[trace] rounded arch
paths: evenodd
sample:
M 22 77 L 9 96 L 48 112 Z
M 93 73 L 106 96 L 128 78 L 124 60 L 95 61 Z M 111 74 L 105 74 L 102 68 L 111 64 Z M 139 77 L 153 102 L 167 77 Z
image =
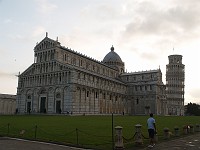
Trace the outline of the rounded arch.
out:
M 59 93 L 56 93 L 55 97 L 58 99 L 62 98 L 61 97 L 61 93 L 57 92 Z
M 23 89 L 19 92 L 22 94 L 26 93 L 25 92 Z
M 64 107 L 63 106 L 63 97 L 64 93 L 63 92 L 63 88 L 61 87 L 56 87 L 54 93 L 54 98 L 55 96 L 54 103 L 54 109 L 55 107 L 54 111 L 59 114 L 63 111 Z
M 32 98 L 33 90 L 32 89 L 28 89 L 26 92 L 27 99 L 31 99 Z
M 37 88 L 36 87 L 33 91 L 34 95 L 38 95 L 39 93 L 39 89 Z
M 69 86 L 65 86 L 64 88 L 63 86 L 63 90 L 64 92 L 69 89 Z
M 46 94 L 47 92 L 46 88 L 42 87 L 39 91 L 39 94 Z
M 62 92 L 61 88 L 60 87 L 56 87 L 55 89 L 55 93 L 59 93 Z
M 48 93 L 51 93 L 55 90 L 53 89 L 55 88 L 51 87 L 49 88 L 48 89 Z

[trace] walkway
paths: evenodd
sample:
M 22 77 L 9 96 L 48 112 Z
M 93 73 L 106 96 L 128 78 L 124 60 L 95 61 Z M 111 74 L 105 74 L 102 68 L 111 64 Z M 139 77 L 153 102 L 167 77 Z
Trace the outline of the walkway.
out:
M 183 137 L 181 137 L 177 139 L 165 141 L 157 144 L 152 148 L 144 148 L 144 150 L 148 149 L 149 150 L 149 149 L 156 150 L 200 150 L 200 133 L 197 133 Z
M 12 138 L 6 138 L 0 137 L 0 150 L 82 150 L 84 149 L 72 147 L 61 145 L 47 143 L 41 142 L 24 140 Z M 152 148 L 143 148 L 143 150 L 150 150 L 148 149 L 157 150 L 200 150 L 200 133 L 196 133 L 194 134 L 172 140 L 165 141 L 157 144 Z M 142 149 L 141 147 L 140 150 Z
M 82 150 L 84 149 L 72 147 L 61 145 L 54 144 L 41 142 L 25 140 L 13 138 L 8 138 L 0 137 L 0 150 Z

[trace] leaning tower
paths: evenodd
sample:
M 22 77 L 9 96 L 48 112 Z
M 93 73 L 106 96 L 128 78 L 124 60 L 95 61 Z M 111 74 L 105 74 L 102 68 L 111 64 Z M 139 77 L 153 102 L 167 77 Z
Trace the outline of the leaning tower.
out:
M 182 64 L 182 55 L 170 55 L 169 57 L 168 55 L 169 62 L 170 63 L 166 65 L 166 86 L 167 104 L 167 110 L 169 115 L 184 115 L 184 89 L 185 83 L 184 85 L 185 77 L 185 66 L 186 65 Z

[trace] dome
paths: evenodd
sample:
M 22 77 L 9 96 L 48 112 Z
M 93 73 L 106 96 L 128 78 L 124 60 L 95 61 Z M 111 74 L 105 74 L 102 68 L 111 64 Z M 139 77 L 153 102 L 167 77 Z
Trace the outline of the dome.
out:
M 112 62 L 118 62 L 122 63 L 122 61 L 119 55 L 115 52 L 114 53 L 114 48 L 112 45 L 111 50 L 105 57 L 104 56 L 103 63 Z

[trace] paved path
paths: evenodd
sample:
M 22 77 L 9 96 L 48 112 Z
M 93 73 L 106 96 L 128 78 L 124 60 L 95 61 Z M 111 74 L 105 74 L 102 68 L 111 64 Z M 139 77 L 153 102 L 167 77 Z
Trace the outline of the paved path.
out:
M 155 150 L 200 150 L 200 133 L 197 133 L 190 135 L 176 139 L 162 142 L 157 144 L 152 148 L 144 148 L 144 150 L 150 149 Z
M 2 138 L 1 136 L 0 141 L 0 150 L 82 150 L 84 149 L 72 147 L 61 145 L 47 143 L 41 142 L 24 140 L 12 138 Z M 200 133 L 196 133 L 191 135 L 190 135 L 172 140 L 165 141 L 157 144 L 152 148 L 143 148 L 143 150 L 150 150 L 148 149 L 157 150 L 200 150 Z M 141 147 L 140 150 L 142 149 Z
M 47 143 L 34 141 L 24 140 L 13 138 L 0 138 L 0 150 L 82 150 L 84 149 L 72 147 L 61 145 Z

